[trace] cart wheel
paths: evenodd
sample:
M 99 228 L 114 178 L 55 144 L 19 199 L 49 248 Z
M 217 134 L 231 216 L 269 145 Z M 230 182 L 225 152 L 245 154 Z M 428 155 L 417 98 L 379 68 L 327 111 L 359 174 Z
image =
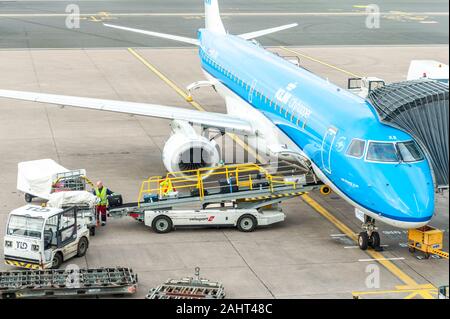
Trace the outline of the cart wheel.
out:
M 378 232 L 372 232 L 372 235 L 370 237 L 370 245 L 372 248 L 376 248 L 380 247 L 381 243 L 381 241 L 380 236 Z
M 82 237 L 79 242 L 78 245 L 77 251 L 77 255 L 78 257 L 82 257 L 86 254 L 89 244 L 89 243 L 86 237 Z
M 54 255 L 52 263 L 52 269 L 59 269 L 63 262 L 63 257 L 61 253 L 59 252 Z
M 367 233 L 368 232 L 361 232 L 358 237 L 358 244 L 361 250 L 366 250 L 368 247 L 369 241 L 369 237 Z
M 27 193 L 25 193 L 25 200 L 27 203 L 31 203 L 33 198 L 33 196 Z
M 415 253 L 416 249 L 413 247 L 409 246 L 409 248 L 408 249 L 410 253 Z
M 171 231 L 173 227 L 173 224 L 170 218 L 166 216 L 162 215 L 155 218 L 152 223 L 152 228 L 155 232 L 160 233 L 167 233 Z
M 237 223 L 237 227 L 239 231 L 244 232 L 252 232 L 257 226 L 257 221 L 255 217 L 251 215 L 244 215 L 240 217 Z

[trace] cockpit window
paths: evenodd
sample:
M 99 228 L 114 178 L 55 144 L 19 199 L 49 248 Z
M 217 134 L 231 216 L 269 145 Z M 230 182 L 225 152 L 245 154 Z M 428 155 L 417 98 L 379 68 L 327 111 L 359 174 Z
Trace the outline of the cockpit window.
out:
M 365 147 L 365 140 L 353 139 L 347 151 L 347 155 L 359 158 L 363 156 Z
M 366 159 L 370 161 L 385 162 L 399 162 L 399 158 L 394 143 L 378 142 L 370 142 L 367 153 Z
M 420 149 L 416 142 L 412 141 L 407 141 L 409 142 L 400 142 L 396 144 L 397 146 L 398 151 L 401 157 L 402 161 L 407 162 L 414 162 L 423 160 L 424 158 L 423 154 Z

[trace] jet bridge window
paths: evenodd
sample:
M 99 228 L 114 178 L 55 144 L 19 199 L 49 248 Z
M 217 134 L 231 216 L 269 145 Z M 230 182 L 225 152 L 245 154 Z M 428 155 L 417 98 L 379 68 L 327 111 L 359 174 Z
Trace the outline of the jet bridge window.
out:
M 420 149 L 416 142 L 412 141 L 409 141 L 405 142 L 400 142 L 396 144 L 399 153 L 403 162 L 415 162 L 423 160 L 424 158 L 423 154 Z
M 360 158 L 363 156 L 365 148 L 366 142 L 363 140 L 357 139 L 353 139 L 348 149 L 346 154 L 349 156 L 353 157 Z
M 366 156 L 366 160 L 370 161 L 381 162 L 390 162 L 392 163 L 399 162 L 398 154 L 394 143 L 386 142 L 370 142 Z

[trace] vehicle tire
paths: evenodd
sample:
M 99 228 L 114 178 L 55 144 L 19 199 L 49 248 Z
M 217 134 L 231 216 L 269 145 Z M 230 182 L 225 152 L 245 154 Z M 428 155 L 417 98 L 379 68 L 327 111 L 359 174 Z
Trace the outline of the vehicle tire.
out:
M 239 231 L 244 232 L 250 232 L 254 231 L 257 226 L 257 221 L 255 217 L 251 215 L 244 215 L 240 217 L 237 223 L 237 227 Z
M 410 253 L 413 253 L 417 250 L 413 247 L 409 246 L 408 249 Z
M 380 236 L 378 232 L 372 232 L 372 235 L 370 237 L 370 246 L 373 248 L 379 248 L 381 244 L 381 241 Z
M 78 243 L 77 253 L 77 257 L 81 257 L 85 256 L 85 255 L 87 251 L 89 246 L 89 242 L 87 238 L 86 237 L 82 237 Z
M 95 236 L 96 234 L 96 227 L 94 226 L 90 228 L 89 229 L 90 236 Z
M 173 227 L 173 225 L 172 221 L 169 217 L 162 215 L 163 216 L 158 216 L 153 220 L 152 225 L 152 229 L 157 233 L 167 233 L 171 231 Z
M 33 198 L 33 196 L 31 194 L 25 193 L 25 200 L 27 203 L 31 203 Z
M 59 252 L 54 255 L 52 263 L 52 269 L 59 269 L 63 262 L 63 257 L 61 253 Z
M 369 237 L 367 233 L 368 232 L 361 232 L 358 237 L 358 245 L 361 250 L 366 250 L 368 247 L 369 241 Z

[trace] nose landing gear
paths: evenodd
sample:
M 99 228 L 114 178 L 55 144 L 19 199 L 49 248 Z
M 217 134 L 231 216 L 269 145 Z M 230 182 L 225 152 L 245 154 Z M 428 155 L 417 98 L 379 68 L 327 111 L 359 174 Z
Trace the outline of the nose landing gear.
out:
M 361 250 L 365 250 L 370 247 L 377 251 L 382 251 L 380 236 L 375 225 L 375 219 L 365 215 L 365 221 L 362 226 L 364 231 L 360 232 L 358 238 L 358 244 Z

